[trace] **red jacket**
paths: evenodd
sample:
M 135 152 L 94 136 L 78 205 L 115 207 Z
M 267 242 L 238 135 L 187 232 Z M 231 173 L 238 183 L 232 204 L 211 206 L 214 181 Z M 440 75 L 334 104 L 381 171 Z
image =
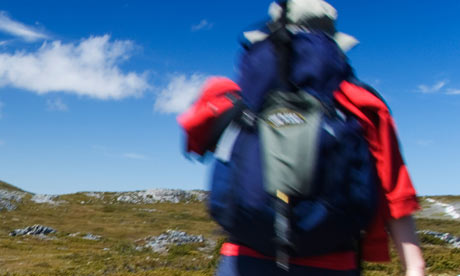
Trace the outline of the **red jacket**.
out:
M 363 88 L 348 82 L 342 82 L 338 90 L 334 93 L 334 97 L 341 106 L 356 116 L 363 128 L 364 134 L 376 163 L 376 167 L 380 183 L 380 204 L 376 218 L 368 230 L 363 243 L 363 259 L 367 261 L 382 262 L 390 260 L 388 243 L 389 239 L 385 226 L 387 221 L 391 219 L 397 219 L 411 214 L 420 208 L 416 198 L 416 193 L 411 181 L 407 168 L 403 161 L 399 147 L 394 121 L 387 106 L 376 96 Z M 294 263 L 330 269 L 352 269 L 356 264 L 348 251 L 341 254 L 330 254 L 323 256 L 294 259 Z M 222 248 L 221 253 L 228 256 L 245 255 L 260 258 L 267 258 L 247 247 L 226 243 Z
M 396 129 L 394 121 L 387 106 L 377 97 L 365 89 L 348 82 L 344 82 L 340 85 L 340 89 L 334 94 L 336 100 L 346 109 L 355 115 L 360 122 L 363 128 L 365 137 L 369 144 L 370 150 L 375 160 L 378 175 L 380 180 L 381 196 L 379 214 L 373 224 L 368 231 L 363 245 L 363 256 L 366 261 L 390 261 L 388 246 L 388 236 L 384 226 L 389 219 L 397 219 L 411 214 L 420 208 L 416 198 L 416 192 L 413 186 L 406 166 L 402 158 L 398 143 Z

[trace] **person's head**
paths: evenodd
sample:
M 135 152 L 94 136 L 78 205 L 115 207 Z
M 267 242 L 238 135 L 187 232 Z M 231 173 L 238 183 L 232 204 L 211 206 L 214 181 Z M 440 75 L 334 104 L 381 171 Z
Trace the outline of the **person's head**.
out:
M 274 2 L 269 5 L 269 14 L 273 21 L 277 21 L 282 16 L 284 6 L 286 10 L 286 16 L 288 24 L 292 24 L 310 29 L 317 29 L 325 32 L 331 35 L 335 34 L 335 21 L 337 18 L 337 12 L 333 6 L 322 0 L 286 0 L 288 1 Z
M 324 0 L 281 0 L 283 1 L 273 2 L 270 4 L 268 13 L 273 21 L 277 21 L 282 17 L 283 9 L 286 9 L 286 17 L 287 23 L 311 31 L 321 31 L 332 37 L 337 43 L 341 49 L 345 52 L 355 46 L 358 42 L 355 38 L 346 34 L 339 32 L 337 32 L 335 24 L 338 14 L 335 8 Z

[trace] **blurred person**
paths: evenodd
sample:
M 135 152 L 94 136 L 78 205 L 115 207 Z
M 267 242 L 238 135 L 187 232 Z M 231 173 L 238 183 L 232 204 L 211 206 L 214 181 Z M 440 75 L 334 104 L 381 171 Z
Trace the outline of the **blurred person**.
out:
M 389 110 L 384 101 L 374 90 L 357 79 L 344 53 L 356 44 L 357 40 L 348 35 L 338 32 L 335 27 L 337 12 L 331 5 L 321 0 L 289 0 L 271 4 L 269 10 L 271 23 L 286 20 L 290 41 L 289 81 L 305 91 L 309 91 L 325 101 L 331 101 L 357 118 L 362 128 L 375 164 L 378 181 L 379 199 L 375 217 L 359 244 L 359 249 L 340 250 L 333 252 L 322 253 L 314 256 L 290 258 L 288 270 L 280 267 L 276 257 L 262 254 L 239 240 L 229 230 L 229 241 L 223 244 L 221 251 L 221 258 L 216 275 L 221 276 L 269 275 L 360 275 L 360 260 L 375 262 L 390 261 L 388 249 L 388 231 L 395 245 L 407 276 L 424 275 L 425 265 L 417 239 L 414 221 L 412 214 L 420 208 L 417 202 L 415 191 L 400 152 L 394 122 Z M 256 113 L 260 112 L 268 93 L 283 84 L 280 80 L 280 68 L 279 55 L 271 38 L 271 29 L 264 27 L 260 29 L 245 33 L 244 51 L 239 66 L 239 78 L 236 84 L 225 78 L 212 79 L 205 86 L 202 96 L 188 113 L 180 117 L 179 122 L 184 126 L 201 125 L 195 133 L 189 133 L 188 150 L 199 145 L 201 155 L 207 150 L 216 148 L 217 138 L 224 128 L 219 127 L 219 131 L 208 131 L 217 124 L 208 119 L 224 120 L 226 125 L 236 112 L 228 116 L 226 110 L 240 98 L 248 108 Z M 228 176 L 216 167 L 212 181 L 218 181 Z M 220 141 L 217 145 L 216 156 L 228 155 L 232 148 L 219 149 Z M 210 210 L 214 217 L 221 216 L 216 211 L 225 212 L 226 205 Z M 227 92 L 231 92 L 230 100 L 222 97 Z M 258 235 L 263 236 L 262 231 L 252 234 L 255 240 Z M 228 190 L 214 192 L 225 194 Z M 225 140 L 230 136 L 224 133 Z

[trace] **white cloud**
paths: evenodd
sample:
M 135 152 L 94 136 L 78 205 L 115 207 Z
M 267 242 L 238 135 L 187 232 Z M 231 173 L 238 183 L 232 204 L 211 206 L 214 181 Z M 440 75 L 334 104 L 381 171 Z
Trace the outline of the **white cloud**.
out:
M 122 155 L 122 157 L 130 159 L 140 160 L 144 160 L 149 159 L 145 156 L 140 154 L 134 153 L 126 153 Z
M 68 110 L 68 106 L 59 98 L 55 98 L 57 99 L 48 99 L 47 102 L 47 109 L 51 111 L 66 111 Z
M 179 113 L 185 110 L 189 106 L 190 106 L 197 97 L 204 82 L 206 78 L 206 76 L 199 74 L 194 74 L 188 77 L 181 74 L 172 77 L 167 87 L 162 90 L 158 95 L 156 101 L 154 105 L 154 110 L 165 113 Z
M 31 27 L 25 25 L 19 22 L 13 20 L 7 16 L 6 12 L 0 10 L 0 31 L 19 37 L 27 41 L 31 42 L 43 39 L 47 39 L 48 37 L 47 35 Z
M 446 94 L 451 95 L 460 95 L 460 89 L 448 89 L 448 92 L 447 90 Z
M 435 84 L 431 86 L 425 85 L 419 85 L 418 88 L 419 92 L 424 93 L 426 94 L 431 93 L 439 92 L 447 83 L 447 81 L 440 81 Z
M 104 156 L 117 159 L 122 158 L 138 160 L 148 160 L 149 158 L 145 155 L 137 153 L 132 152 L 124 153 L 120 153 L 120 151 L 115 151 L 103 145 L 91 145 L 91 148 L 95 151 L 103 155 Z
M 81 41 L 77 44 L 67 44 L 57 41 L 50 43 L 45 43 L 35 52 L 18 51 L 13 54 L 4 53 L 0 54 L 0 86 L 11 86 L 31 91 L 40 94 L 45 94 L 51 92 L 64 92 L 101 99 L 120 99 L 132 96 L 139 96 L 150 87 L 146 79 L 146 73 L 138 74 L 133 72 L 123 73 L 119 66 L 121 62 L 127 60 L 134 44 L 130 41 L 110 41 L 110 35 L 90 37 Z
M 205 19 L 203 19 L 197 24 L 192 26 L 191 29 L 193 31 L 206 30 L 210 30 L 213 26 L 214 24 L 209 22 Z

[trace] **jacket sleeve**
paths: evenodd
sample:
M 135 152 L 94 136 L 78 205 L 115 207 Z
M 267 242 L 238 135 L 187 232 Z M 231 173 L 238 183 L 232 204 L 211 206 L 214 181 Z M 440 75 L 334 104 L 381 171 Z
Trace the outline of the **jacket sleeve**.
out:
M 412 214 L 420 208 L 416 198 L 416 192 L 414 188 L 407 169 L 402 157 L 399 144 L 397 137 L 397 133 L 394 121 L 387 106 L 377 97 L 365 89 L 361 87 L 344 81 L 334 95 L 339 104 L 354 115 L 359 120 L 361 124 L 372 155 L 374 159 L 379 180 L 380 200 L 376 218 L 369 228 L 366 236 L 363 242 L 363 258 L 368 261 L 389 261 L 388 236 L 385 228 L 387 220 L 400 218 Z
M 410 215 L 420 208 L 416 198 L 416 192 L 414 188 L 406 166 L 403 160 L 398 142 L 396 128 L 392 117 L 387 109 L 383 109 L 378 111 L 378 122 L 376 122 L 378 126 L 378 134 L 380 149 L 374 153 L 377 163 L 377 169 L 388 208 L 387 219 L 398 219 L 405 216 Z

